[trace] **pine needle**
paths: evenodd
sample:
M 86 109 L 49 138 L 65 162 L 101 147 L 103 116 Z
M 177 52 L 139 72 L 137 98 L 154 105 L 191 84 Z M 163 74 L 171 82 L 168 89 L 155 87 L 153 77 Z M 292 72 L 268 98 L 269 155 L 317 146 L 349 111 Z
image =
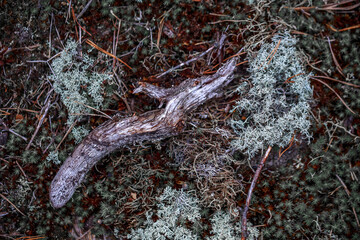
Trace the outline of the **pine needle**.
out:
M 101 48 L 95 44 L 95 43 L 90 40 L 87 39 L 86 42 L 87 43 L 91 46 L 100 51 L 104 53 L 109 56 L 113 57 L 114 58 L 125 65 L 127 67 L 130 69 L 132 69 L 131 67 L 122 60 L 114 55 Z
M 335 94 L 339 99 L 345 106 L 347 109 L 355 115 L 357 115 L 346 103 L 337 92 L 326 83 L 322 81 L 319 79 L 313 77 L 311 78 L 321 83 L 326 86 L 332 91 L 335 93 Z

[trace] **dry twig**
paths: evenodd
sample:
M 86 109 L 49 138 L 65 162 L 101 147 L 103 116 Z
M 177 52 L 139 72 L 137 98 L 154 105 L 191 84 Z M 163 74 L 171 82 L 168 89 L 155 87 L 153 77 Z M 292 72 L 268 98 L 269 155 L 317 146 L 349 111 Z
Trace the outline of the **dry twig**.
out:
M 100 51 L 114 58 L 125 65 L 127 67 L 130 69 L 132 69 L 131 67 L 122 60 L 114 55 L 101 48 L 93 42 L 87 39 L 86 42 L 87 43 L 91 46 Z
M 168 70 L 157 76 L 157 78 L 159 78 L 185 65 L 187 65 L 197 60 L 205 55 L 215 48 L 215 46 L 213 46 L 207 50 L 199 55 L 200 56 L 195 57 L 172 68 Z
M 249 190 L 246 201 L 246 203 L 245 207 L 243 211 L 242 219 L 241 236 L 241 240 L 245 240 L 246 239 L 247 231 L 247 214 L 249 207 L 251 199 L 251 196 L 258 178 L 263 167 L 271 151 L 272 148 L 273 147 L 269 146 L 256 171 L 250 187 Z
M 40 113 L 41 114 L 42 112 L 42 114 L 36 129 L 30 140 L 25 149 L 26 150 L 28 150 L 30 147 L 32 143 L 32 142 L 40 129 L 41 126 L 47 114 L 50 107 L 50 99 L 51 99 L 50 95 L 53 90 L 53 89 L 48 93 L 47 100 L 47 104 L 46 102 L 45 106 Z
M 331 43 L 329 37 L 328 38 L 327 37 L 329 46 L 332 56 L 334 62 L 336 66 L 336 68 L 343 77 L 345 77 L 345 75 L 344 75 L 341 67 L 340 66 L 340 65 L 337 60 L 332 49 Z
M 0 192 L 0 196 L 12 205 L 18 212 L 24 216 L 27 216 L 22 212 L 8 199 L 2 194 Z
M 350 86 L 357 88 L 360 88 L 360 85 L 358 85 L 350 83 L 336 79 L 330 77 L 324 76 L 309 76 L 312 78 L 322 78 L 333 81 L 337 82 Z
M 313 79 L 319 82 L 328 87 L 331 91 L 335 93 L 335 94 L 339 99 L 345 106 L 347 109 L 355 115 L 357 115 L 346 103 L 337 92 L 326 83 L 322 81 L 321 80 L 314 77 L 311 77 L 311 79 Z

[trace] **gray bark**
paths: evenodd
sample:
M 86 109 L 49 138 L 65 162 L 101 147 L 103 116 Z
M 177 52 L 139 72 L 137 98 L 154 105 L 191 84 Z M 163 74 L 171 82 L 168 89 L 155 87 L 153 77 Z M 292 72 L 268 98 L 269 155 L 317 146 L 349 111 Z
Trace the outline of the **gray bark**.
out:
M 213 75 L 198 78 L 186 80 L 179 85 L 175 87 L 168 89 L 161 88 L 147 83 L 142 83 L 133 93 L 138 93 L 142 92 L 166 104 L 165 108 L 153 111 L 123 119 L 118 119 L 114 118 L 104 123 L 95 129 L 76 147 L 74 151 L 66 160 L 63 164 L 53 180 L 50 187 L 50 200 L 53 207 L 59 208 L 65 205 L 69 200 L 90 169 L 100 160 L 108 154 L 119 148 L 139 142 L 150 140 L 157 140 L 176 135 L 182 132 L 186 118 L 186 114 L 208 100 L 214 98 L 222 97 L 224 87 L 233 80 L 233 73 L 236 66 L 236 60 L 233 59 L 228 62 Z

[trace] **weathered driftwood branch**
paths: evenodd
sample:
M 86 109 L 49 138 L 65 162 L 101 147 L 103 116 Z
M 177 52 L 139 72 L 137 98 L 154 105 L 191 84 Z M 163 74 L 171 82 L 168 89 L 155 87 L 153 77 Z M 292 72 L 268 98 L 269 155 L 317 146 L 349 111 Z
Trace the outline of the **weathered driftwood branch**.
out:
M 51 184 L 50 189 L 50 196 L 51 204 L 56 208 L 64 206 L 72 196 L 76 189 L 83 180 L 88 171 L 100 160 L 108 154 L 119 148 L 138 142 L 149 140 L 161 139 L 179 134 L 182 131 L 187 113 L 210 99 L 222 96 L 222 90 L 233 78 L 233 74 L 236 64 L 234 59 L 229 61 L 213 75 L 194 79 L 188 79 L 177 86 L 169 89 L 160 88 L 147 83 L 141 83 L 139 87 L 133 92 L 137 93 L 142 92 L 167 104 L 165 108 L 120 120 L 115 118 L 104 123 L 95 129 L 76 147 L 74 151 L 66 160 L 61 167 Z

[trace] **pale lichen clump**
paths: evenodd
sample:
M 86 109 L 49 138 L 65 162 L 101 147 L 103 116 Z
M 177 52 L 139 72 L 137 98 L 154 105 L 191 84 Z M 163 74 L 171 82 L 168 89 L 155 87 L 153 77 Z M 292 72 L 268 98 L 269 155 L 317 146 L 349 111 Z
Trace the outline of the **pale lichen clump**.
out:
M 158 218 L 155 222 L 152 217 L 154 213 L 153 211 L 146 213 L 147 219 L 145 223 L 145 228 L 133 229 L 127 237 L 134 240 L 136 239 L 161 240 L 171 239 L 182 240 L 192 240 L 203 239 L 200 235 L 203 230 L 200 211 L 201 211 L 200 202 L 194 195 L 189 192 L 185 192 L 182 190 L 176 190 L 169 187 L 166 187 L 163 193 L 157 198 L 158 202 L 156 215 Z M 233 218 L 230 214 L 223 211 L 219 211 L 214 214 L 210 220 L 212 229 L 210 232 L 211 236 L 206 238 L 208 240 L 233 240 L 241 238 L 241 223 Z M 249 223 L 248 228 L 249 234 L 248 239 L 251 240 L 257 239 L 259 235 L 259 231 Z M 191 223 L 192 227 L 190 229 L 186 223 Z
M 103 93 L 103 83 L 110 80 L 112 76 L 109 74 L 92 71 L 94 60 L 85 53 L 80 54 L 78 50 L 78 44 L 73 40 L 69 40 L 64 49 L 60 52 L 60 56 L 56 58 L 52 61 L 51 67 L 53 74 L 48 77 L 54 81 L 53 85 L 55 92 L 60 95 L 61 100 L 68 110 L 68 116 L 67 125 L 69 126 L 73 124 L 75 120 L 84 114 L 89 114 L 92 110 L 87 106 L 98 109 L 102 106 L 104 99 L 102 95 Z M 80 128 L 74 127 L 72 131 L 76 142 L 78 143 L 90 132 Z
M 250 59 L 250 64 L 249 71 L 251 75 L 249 81 L 253 87 L 250 87 L 248 82 L 243 82 L 237 89 L 241 97 L 233 110 L 241 113 L 245 120 L 232 120 L 231 124 L 238 138 L 232 142 L 233 146 L 237 149 L 244 152 L 250 157 L 252 157 L 269 146 L 275 146 L 284 147 L 288 145 L 295 134 L 299 133 L 310 141 L 311 135 L 309 132 L 310 124 L 309 116 L 310 110 L 309 100 L 312 98 L 312 89 L 310 85 L 309 76 L 299 58 L 295 46 L 296 40 L 287 33 L 275 35 L 270 44 L 263 44 L 261 48 L 254 59 Z
M 130 239 L 168 239 L 173 239 L 192 240 L 199 239 L 198 236 L 185 226 L 185 222 L 187 221 L 198 225 L 201 218 L 200 213 L 199 201 L 194 197 L 192 195 L 182 191 L 177 191 L 167 186 L 161 196 L 157 198 L 158 202 L 158 207 L 157 216 L 160 218 L 156 221 L 153 221 L 152 217 L 153 213 L 148 212 L 146 215 L 147 219 L 145 223 L 146 228 L 139 228 L 135 230 L 132 230 L 128 237 Z

